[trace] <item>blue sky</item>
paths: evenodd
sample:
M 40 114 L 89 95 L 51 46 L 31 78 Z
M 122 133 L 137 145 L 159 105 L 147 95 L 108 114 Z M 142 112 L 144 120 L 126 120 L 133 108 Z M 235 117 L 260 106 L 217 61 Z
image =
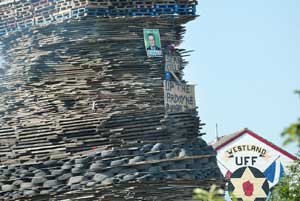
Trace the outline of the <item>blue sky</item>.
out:
M 300 117 L 300 99 L 292 92 L 296 89 L 300 89 L 300 0 L 263 0 L 242 1 L 238 0 L 200 0 L 197 8 L 198 18 L 187 25 L 187 30 L 182 47 L 196 51 L 187 58 L 190 63 L 185 71 L 185 78 L 191 83 L 196 84 L 196 99 L 202 121 L 206 123 L 203 131 L 208 134 L 203 138 L 210 142 L 215 136 L 215 124 L 218 123 L 219 135 L 229 134 L 246 127 L 277 145 L 281 146 L 283 141 L 280 135 L 283 129 Z M 283 148 L 294 155 L 297 151 L 295 144 Z

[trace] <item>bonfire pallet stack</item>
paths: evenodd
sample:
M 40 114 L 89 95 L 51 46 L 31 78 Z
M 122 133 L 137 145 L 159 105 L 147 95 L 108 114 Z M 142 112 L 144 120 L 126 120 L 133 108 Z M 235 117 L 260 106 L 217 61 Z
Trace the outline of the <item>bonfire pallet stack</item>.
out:
M 22 0 L 18 1 L 4 0 L 0 0 L 0 35 L 4 35 L 13 31 L 31 27 L 36 25 L 43 26 L 58 21 L 56 22 L 62 21 L 67 19 L 78 18 L 85 16 L 92 16 L 94 17 L 99 16 L 103 17 L 116 16 L 154 16 L 171 14 L 188 15 L 195 15 L 197 1 L 193 0 L 133 0 L 135 1 L 127 0 Z
M 0 68 L 0 200 L 142 200 L 191 200 L 192 189 L 198 186 L 208 188 L 212 183 L 223 186 L 220 170 L 217 167 L 215 153 L 201 138 L 201 122 L 196 112 L 166 114 L 164 106 L 164 58 L 147 57 L 143 39 L 143 28 L 159 29 L 164 54 L 171 54 L 167 48 L 170 44 L 179 45 L 185 31 L 183 24 L 195 18 L 193 15 L 163 15 L 152 17 L 119 17 L 99 18 L 88 15 L 88 8 L 99 9 L 98 7 L 135 9 L 143 7 L 160 8 L 162 2 L 132 1 L 2 1 L 0 6 L 2 22 L 7 26 L 9 20 L 34 20 L 30 28 L 22 27 L 11 30 L 1 37 L 2 48 L 1 55 L 5 61 Z M 65 20 L 56 21 L 57 13 L 67 13 L 75 8 L 82 9 L 78 11 L 77 16 L 73 18 L 69 15 Z M 175 53 L 183 58 L 189 52 L 182 49 L 176 49 Z M 48 25 L 40 26 L 34 23 L 47 18 Z M 182 78 L 182 71 L 179 77 L 182 83 L 186 83 Z M 56 13 L 49 14 L 49 9 L 54 9 Z M 185 1 L 187 5 L 193 4 L 189 1 Z M 182 68 L 187 64 L 184 60 Z

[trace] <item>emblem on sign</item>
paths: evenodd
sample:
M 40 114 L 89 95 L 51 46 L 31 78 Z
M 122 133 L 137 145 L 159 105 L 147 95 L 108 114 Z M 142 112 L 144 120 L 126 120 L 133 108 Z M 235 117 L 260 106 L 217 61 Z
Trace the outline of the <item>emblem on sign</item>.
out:
M 239 200 L 246 201 L 265 201 L 268 195 L 269 191 L 269 185 L 267 180 L 262 172 L 256 168 L 252 167 L 243 167 L 236 170 L 236 171 L 232 173 L 228 186 L 228 190 Z

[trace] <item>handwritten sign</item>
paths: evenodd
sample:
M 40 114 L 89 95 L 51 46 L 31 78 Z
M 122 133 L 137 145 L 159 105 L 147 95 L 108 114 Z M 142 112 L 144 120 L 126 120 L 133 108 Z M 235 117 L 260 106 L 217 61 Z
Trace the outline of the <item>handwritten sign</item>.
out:
M 178 56 L 166 55 L 165 58 L 165 66 L 166 71 L 170 72 L 174 72 L 175 73 L 180 72 L 181 64 L 181 58 Z
M 194 85 L 190 85 L 180 84 L 175 82 L 169 81 L 164 81 L 164 96 L 165 108 L 167 113 L 185 112 L 189 112 L 192 111 L 196 108 L 195 99 L 195 94 Z

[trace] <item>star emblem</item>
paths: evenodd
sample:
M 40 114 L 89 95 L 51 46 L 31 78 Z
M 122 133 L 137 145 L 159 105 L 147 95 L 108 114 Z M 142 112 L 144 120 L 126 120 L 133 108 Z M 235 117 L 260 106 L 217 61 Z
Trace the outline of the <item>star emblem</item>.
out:
M 244 168 L 240 168 L 233 173 L 230 179 L 229 188 L 229 189 L 236 198 L 241 199 L 244 201 L 252 201 L 264 199 L 267 197 L 269 189 L 267 180 L 266 179 L 262 173 L 257 169 L 252 167 L 242 167 Z

